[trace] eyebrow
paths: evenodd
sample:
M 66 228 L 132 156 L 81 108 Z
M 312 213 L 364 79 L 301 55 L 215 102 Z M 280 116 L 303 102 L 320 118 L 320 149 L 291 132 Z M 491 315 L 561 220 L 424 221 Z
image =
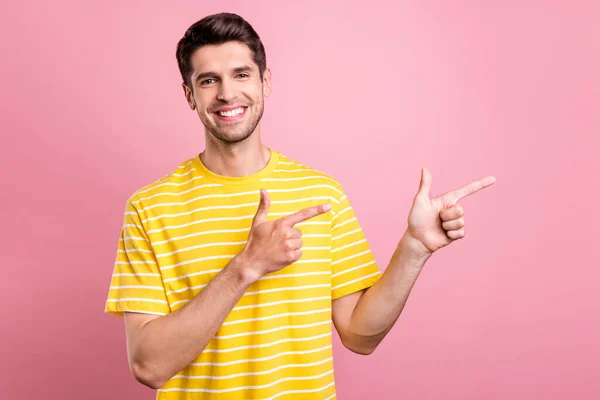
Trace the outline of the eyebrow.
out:
M 253 68 L 247 65 L 243 65 L 232 69 L 232 73 L 236 74 L 244 72 L 249 72 L 253 71 Z M 196 82 L 203 79 L 210 77 L 214 77 L 218 76 L 218 74 L 212 71 L 207 72 L 199 73 L 195 79 Z

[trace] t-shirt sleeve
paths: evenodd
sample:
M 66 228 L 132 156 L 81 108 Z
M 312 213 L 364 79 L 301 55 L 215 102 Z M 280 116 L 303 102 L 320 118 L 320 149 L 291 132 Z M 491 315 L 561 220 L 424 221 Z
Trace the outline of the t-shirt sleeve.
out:
M 149 239 L 144 228 L 138 211 L 132 203 L 130 199 L 127 203 L 115 262 L 109 291 L 105 306 L 105 312 L 116 316 L 123 317 L 123 312 L 128 311 L 160 315 L 165 315 L 169 313 L 170 309 L 160 271 Z
M 332 300 L 346 295 L 369 287 L 379 280 L 382 274 L 375 260 L 369 245 L 346 194 L 342 190 L 342 195 L 337 204 L 333 202 L 331 210 L 335 213 L 332 218 Z

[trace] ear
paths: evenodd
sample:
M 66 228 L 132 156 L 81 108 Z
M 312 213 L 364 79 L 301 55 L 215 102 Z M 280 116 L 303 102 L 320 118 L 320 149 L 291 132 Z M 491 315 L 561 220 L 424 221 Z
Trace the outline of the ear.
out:
M 194 110 L 195 108 L 195 102 L 193 96 L 193 92 L 189 89 L 185 83 L 182 83 L 182 87 L 184 91 L 184 96 L 185 96 L 189 106 L 190 106 L 191 110 Z
M 263 94 L 266 98 L 270 95 L 271 91 L 271 72 L 269 68 L 266 68 L 263 74 Z

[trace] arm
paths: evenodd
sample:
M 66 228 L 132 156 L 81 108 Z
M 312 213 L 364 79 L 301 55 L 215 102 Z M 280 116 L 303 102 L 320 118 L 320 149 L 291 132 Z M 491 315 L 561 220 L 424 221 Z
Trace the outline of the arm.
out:
M 301 231 L 293 226 L 298 223 L 317 216 L 330 210 L 322 205 L 312 207 L 274 221 L 268 221 L 267 217 L 270 204 L 270 200 L 266 192 L 262 191 L 259 206 L 253 222 L 245 248 L 224 268 L 186 305 L 164 316 L 160 316 L 128 312 L 124 313 L 126 326 L 128 357 L 131 372 L 139 382 L 156 389 L 162 387 L 172 377 L 191 363 L 203 351 L 250 285 L 266 274 L 277 271 L 298 260 L 301 255 Z
M 244 268 L 245 262 L 239 254 L 210 281 L 206 287 L 186 305 L 165 316 L 160 316 L 129 312 L 124 312 L 126 328 L 128 357 L 131 372 L 140 383 L 155 389 L 162 387 L 168 380 L 192 362 L 205 348 L 248 287 L 259 278 Z
M 382 277 L 372 286 L 366 290 L 350 294 L 333 301 L 332 306 L 333 322 L 345 347 L 358 354 L 367 355 L 373 352 L 376 347 L 392 328 L 402 311 L 412 289 L 428 256 L 417 256 L 413 248 L 418 246 L 411 237 L 405 234 L 396 249 L 389 264 Z
M 464 211 L 457 201 L 495 183 L 495 177 L 491 176 L 478 180 L 438 197 L 431 199 L 429 194 L 431 186 L 431 175 L 427 169 L 423 167 L 420 186 L 408 216 L 408 227 L 391 259 L 389 266 L 379 281 L 362 293 L 358 292 L 338 299 L 332 306 L 333 319 L 339 334 L 346 347 L 360 354 L 370 354 L 391 329 L 402 311 L 413 286 L 425 263 L 434 252 L 464 237 Z

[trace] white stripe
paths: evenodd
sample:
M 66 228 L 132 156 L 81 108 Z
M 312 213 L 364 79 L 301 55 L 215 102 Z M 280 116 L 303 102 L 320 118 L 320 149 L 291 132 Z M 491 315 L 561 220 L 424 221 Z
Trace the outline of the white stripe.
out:
M 133 310 L 124 310 L 121 312 L 126 313 L 124 312 L 135 313 L 149 314 L 152 315 L 163 316 L 167 315 L 166 313 L 154 312 L 147 311 Z
M 124 241 L 128 240 L 132 241 L 137 240 L 141 240 L 147 242 L 149 242 L 149 240 L 145 238 L 141 237 L 125 236 L 127 237 L 121 238 L 120 237 L 120 241 Z
M 332 287 L 332 291 L 337 289 L 348 285 L 377 275 L 380 274 L 380 271 L 377 271 L 377 272 L 358 278 L 351 281 L 346 282 L 342 284 Z
M 373 264 L 375 264 L 375 261 L 370 261 L 372 262 L 365 263 L 349 269 L 344 270 L 335 274 L 333 274 L 331 275 L 332 279 L 338 276 L 364 267 Z
M 229 366 L 244 363 L 259 362 L 271 360 L 287 355 L 308 354 L 314 353 L 328 349 L 333 347 L 330 345 L 326 346 L 315 349 L 300 351 L 292 351 L 284 352 L 270 356 L 260 358 L 237 360 L 229 362 L 219 363 L 208 362 L 194 363 L 188 364 L 191 366 Z M 319 335 L 319 337 L 327 336 L 330 334 Z
M 331 262 L 331 259 L 314 259 L 302 260 L 302 259 L 292 263 L 295 264 L 314 263 L 320 262 L 323 263 L 327 263 Z
M 188 215 L 197 212 L 202 211 L 222 209 L 237 209 L 245 207 L 257 207 L 259 203 L 257 200 L 257 202 L 228 205 L 211 206 L 203 207 L 196 208 L 192 210 L 186 212 L 174 214 L 164 214 L 151 218 L 141 221 L 144 223 L 155 220 L 160 218 L 175 217 L 184 215 Z M 302 198 L 291 200 L 280 200 L 276 201 L 272 200 L 270 204 L 281 204 L 294 203 L 305 202 L 313 200 L 330 199 L 332 197 L 324 196 L 326 197 L 320 196 L 322 197 L 316 197 Z M 150 208 L 173 205 L 178 205 L 181 203 L 163 203 L 154 205 L 139 211 L 144 211 Z
M 190 192 L 203 188 L 209 187 L 222 186 L 221 184 L 207 184 L 203 185 L 199 185 L 187 190 L 179 192 L 166 192 L 158 193 L 148 197 L 142 198 L 138 200 L 131 203 L 136 203 L 141 201 L 145 201 L 154 198 L 158 196 L 177 196 L 189 193 Z
M 258 308 L 276 305 L 293 303 L 306 302 L 320 300 L 331 300 L 331 296 L 320 296 L 322 297 L 317 297 L 301 299 L 285 300 L 267 303 L 260 303 L 243 306 L 237 306 L 232 309 L 232 311 L 236 311 L 245 309 L 249 309 Z
M 304 221 L 299 223 L 294 225 L 294 226 L 303 225 L 309 225 L 313 224 L 317 225 L 321 225 L 326 224 L 324 225 L 329 225 L 332 223 L 329 221 Z M 276 212 L 278 213 L 273 212 L 269 212 L 269 214 L 268 215 L 273 217 L 280 216 L 288 216 L 296 213 L 298 211 L 294 211 L 290 212 Z
M 211 247 L 220 246 L 235 246 L 239 245 L 246 244 L 246 240 L 242 241 L 234 242 L 223 242 L 209 243 L 193 246 L 183 247 L 176 250 L 172 252 L 157 255 L 157 258 L 166 257 L 179 253 L 196 249 Z
M 112 276 L 153 276 L 160 277 L 161 275 L 157 273 L 119 273 L 117 274 L 113 274 Z
M 108 299 L 107 302 L 118 302 L 116 303 L 123 301 L 132 301 L 151 302 L 164 304 L 168 304 L 168 302 L 163 300 L 152 299 L 144 298 L 122 298 L 118 299 Z
M 196 289 L 200 289 L 205 287 L 209 284 L 201 284 L 203 285 L 199 285 L 190 287 L 186 287 L 179 289 L 173 290 L 166 293 L 167 295 L 168 296 L 173 294 L 196 290 Z M 211 270 L 207 270 L 196 274 L 200 275 L 203 274 L 217 273 L 221 271 L 221 269 L 215 269 Z
M 162 232 L 171 229 L 183 228 L 186 227 L 201 223 L 209 222 L 224 221 L 232 221 L 237 220 L 250 219 L 254 218 L 255 214 L 244 215 L 246 216 L 232 217 L 226 217 L 197 220 L 193 222 L 184 224 L 178 225 L 165 226 L 165 227 L 148 231 L 147 234 L 158 232 Z M 328 221 L 304 221 L 294 225 L 296 226 L 313 225 L 329 225 L 332 223 Z M 154 245 L 162 244 L 164 243 L 198 235 L 199 234 L 192 234 L 185 236 L 181 236 L 158 242 L 153 242 Z M 269 212 L 268 215 L 273 217 L 280 216 L 285 216 L 293 214 L 295 212 L 283 212 L 275 213 Z M 248 232 L 250 228 L 245 228 Z
M 135 285 L 129 285 L 125 286 L 110 286 L 109 290 L 124 289 L 139 289 L 156 290 L 163 291 L 164 287 L 155 286 Z
M 352 255 L 336 261 L 332 262 L 332 265 L 334 265 L 350 259 L 366 254 L 370 252 L 370 250 L 366 250 L 366 251 Z
M 220 209 L 234 209 L 253 206 L 254 207 L 258 206 L 258 202 L 251 203 L 247 203 L 232 205 L 226 205 L 216 206 L 202 207 L 198 208 L 185 212 L 173 214 L 162 214 L 158 216 L 141 221 L 144 223 L 162 218 L 176 217 L 193 214 L 193 213 L 201 211 Z
M 179 196 L 203 188 L 209 187 L 222 186 L 221 184 L 207 184 L 193 187 L 193 188 L 180 192 L 170 192 L 158 193 L 149 197 L 142 198 L 139 200 L 131 202 L 133 203 L 139 203 L 137 202 L 148 200 L 158 196 Z M 322 184 L 320 185 L 312 185 L 298 188 L 288 189 L 270 189 L 268 193 L 287 193 L 299 191 L 305 191 L 316 188 L 328 188 L 333 190 L 342 195 L 341 191 L 330 185 Z M 249 195 L 253 195 L 258 193 L 258 191 L 247 191 L 249 192 L 244 192 L 232 194 L 216 194 L 197 197 L 192 200 L 193 201 L 205 198 L 212 198 L 236 196 Z M 331 199 L 334 201 L 339 204 L 337 199 Z
M 295 286 L 291 287 L 281 288 L 268 289 L 257 291 L 251 292 L 247 292 L 241 297 L 248 295 L 261 294 L 275 292 L 293 290 L 309 289 L 321 287 L 328 287 L 331 285 L 329 284 L 314 284 L 316 285 Z
M 188 274 L 167 279 L 164 279 L 163 282 L 166 283 L 182 279 L 188 277 L 198 276 L 201 275 L 213 273 L 217 273 L 221 271 L 221 269 L 213 269 L 211 270 L 206 270 Z M 172 293 L 176 293 L 190 289 L 198 288 L 206 286 L 206 284 L 200 286 L 196 286 L 192 288 L 186 287 L 186 288 L 173 291 L 167 292 L 167 296 L 168 295 Z
M 133 227 L 137 228 L 141 230 L 143 230 L 143 227 L 135 224 L 123 224 L 123 227 Z
M 355 246 L 362 243 L 366 242 L 366 238 L 359 240 L 354 242 L 340 247 L 332 250 L 332 253 L 343 250 L 344 249 Z
M 187 172 L 179 174 L 175 173 L 172 173 L 172 176 L 177 176 L 179 177 L 187 175 L 193 171 L 197 170 L 194 168 L 192 168 Z
M 244 192 L 229 194 L 214 194 L 202 195 L 186 201 L 182 202 L 161 203 L 149 206 L 144 208 L 139 211 L 144 211 L 163 206 L 176 206 L 189 204 L 202 199 L 213 198 L 225 198 L 259 194 L 259 191 L 247 191 L 249 192 Z M 181 195 L 186 193 L 192 190 L 196 190 L 198 187 L 179 193 L 173 193 L 173 195 Z
M 289 200 L 283 200 L 271 201 L 271 204 L 282 204 L 295 203 L 312 200 L 329 200 L 337 203 L 337 200 L 336 200 L 329 196 L 316 196 L 314 197 L 297 199 Z
M 322 312 L 330 312 L 332 308 L 326 308 L 324 309 L 313 310 L 298 312 L 292 312 L 288 313 L 276 314 L 269 316 L 253 318 L 240 320 L 228 321 L 223 323 L 222 326 L 239 324 L 248 322 L 259 321 L 274 319 L 287 316 L 294 316 L 301 315 L 314 314 Z
M 293 274 L 269 275 L 265 275 L 257 280 L 261 281 L 272 279 L 288 278 L 295 277 L 309 276 L 316 275 L 328 275 L 331 273 L 326 271 L 324 272 L 313 272 Z M 179 280 L 185 278 L 201 275 L 208 273 L 208 271 L 202 271 L 179 276 L 163 280 L 165 284 L 166 283 Z M 212 272 L 221 270 L 211 270 Z
M 291 274 L 271 275 L 267 275 L 260 278 L 259 281 L 262 281 L 272 279 L 288 278 L 295 277 L 311 276 L 316 275 L 330 275 L 331 271 L 323 271 L 319 272 L 313 272 L 301 273 Z
M 241 333 L 228 335 L 216 336 L 212 337 L 215 339 L 219 339 L 221 340 L 234 338 L 239 337 L 258 335 L 263 334 L 275 332 L 288 329 L 298 329 L 319 326 L 327 324 L 331 324 L 331 320 L 328 319 L 327 321 L 323 321 L 309 324 L 280 326 L 279 327 L 266 330 L 258 331 L 243 332 Z
M 259 181 L 267 182 L 265 181 L 281 182 L 285 182 L 293 180 L 297 180 L 316 179 L 314 178 L 321 179 L 325 179 L 333 182 L 337 184 L 339 183 L 330 178 L 323 176 L 307 176 L 305 177 L 299 177 L 279 178 L 263 178 Z
M 343 200 L 347 198 L 347 195 L 343 195 L 342 198 L 340 198 L 339 202 L 341 203 Z
M 124 253 L 128 254 L 131 252 L 140 252 L 149 253 L 153 253 L 153 251 L 151 250 L 141 249 L 137 249 L 138 248 L 134 249 L 129 249 L 125 250 L 119 249 L 118 252 L 120 253 Z
M 357 228 L 357 229 L 347 232 L 339 236 L 331 238 L 333 239 L 331 240 L 336 240 L 342 238 L 346 236 L 354 233 L 362 231 L 361 230 L 361 228 Z
M 272 342 L 265 343 L 261 344 L 253 345 L 242 346 L 224 349 L 206 349 L 201 352 L 204 353 L 225 353 L 248 349 L 255 348 L 260 348 L 271 347 L 282 343 L 295 342 L 303 342 L 322 338 L 331 336 L 331 332 L 326 333 L 313 336 L 309 337 L 293 338 L 282 339 Z M 226 364 L 233 364 L 239 361 L 234 361 Z M 197 365 L 203 365 L 209 363 L 198 363 Z M 190 364 L 195 365 L 197 364 Z
M 301 247 L 301 250 L 304 251 L 308 251 L 325 250 L 330 250 L 331 248 L 331 246 L 312 246 L 310 247 Z
M 182 228 L 205 222 L 223 221 L 240 220 L 245 219 L 249 219 L 254 217 L 254 215 L 245 215 L 247 216 L 233 217 L 215 218 L 199 220 L 189 223 L 178 225 L 165 226 L 165 227 L 148 231 L 147 234 L 158 232 L 162 232 L 169 229 L 173 229 Z M 171 240 L 165 240 L 167 241 L 157 242 L 154 244 L 159 244 L 167 242 Z M 193 235 L 189 235 L 182 238 L 190 237 Z M 171 239 L 172 240 L 176 240 L 179 238 Z
M 148 260 L 146 261 L 116 261 L 115 264 L 121 265 L 140 264 L 149 264 L 156 265 L 156 262 Z
M 318 284 L 314 285 L 301 286 L 282 288 L 268 289 L 259 291 L 251 292 L 245 292 L 242 297 L 249 295 L 268 293 L 275 292 L 280 292 L 294 290 L 299 290 L 315 288 L 322 287 L 330 287 L 330 284 Z M 191 299 L 180 300 L 175 302 L 171 304 L 172 307 L 178 304 L 182 303 L 186 303 L 191 301 Z M 203 287 L 207 286 L 207 284 L 202 285 L 189 288 L 185 288 L 188 290 L 192 290 Z
M 261 303 L 244 306 L 237 306 L 232 309 L 232 311 L 236 311 L 246 309 L 250 309 L 270 306 L 275 305 L 292 303 L 305 302 L 316 300 L 331 300 L 331 296 L 322 296 L 320 297 L 309 298 L 303 299 L 285 300 L 281 301 L 266 303 Z M 172 304 L 172 307 L 179 303 L 184 302 L 188 302 L 192 300 L 187 299 L 185 300 L 178 301 Z M 207 285 L 201 285 L 203 287 Z
M 269 398 L 265 399 L 266 400 L 273 400 L 283 395 L 295 393 L 312 393 L 324 390 L 335 384 L 335 382 L 332 382 L 328 384 L 319 388 L 313 389 L 301 389 L 289 390 L 281 392 Z M 335 397 L 335 394 L 326 399 L 324 400 L 329 400 Z
M 231 388 L 219 390 L 213 389 L 206 389 L 200 388 L 196 389 L 180 388 L 158 389 L 157 392 L 171 392 L 175 391 L 192 392 L 224 393 L 229 392 L 247 389 L 258 389 L 267 388 L 286 381 L 295 380 L 302 380 L 300 381 L 317 379 L 327 375 L 333 373 L 333 370 L 330 370 L 322 374 L 312 376 L 296 377 L 283 378 L 275 381 L 269 384 L 252 386 L 242 386 Z M 330 386 L 333 382 L 329 384 Z
M 353 221 L 356 221 L 357 219 L 358 218 L 354 217 L 353 218 L 346 221 L 338 225 L 333 227 L 333 230 L 335 230 Z
M 278 161 L 278 163 L 277 164 L 292 165 L 304 166 L 305 165 L 298 163 L 300 162 L 292 161 L 288 162 L 282 161 Z
M 232 256 L 228 255 L 224 256 L 216 256 L 204 257 L 186 261 L 171 265 L 164 266 L 160 267 L 161 272 L 162 271 L 174 268 L 178 266 L 184 265 L 197 262 L 216 259 L 227 259 L 227 258 L 231 259 L 235 257 L 236 256 L 231 255 Z
M 311 367 L 327 363 L 334 358 L 330 357 L 316 362 L 309 363 L 293 364 L 286 364 L 267 370 L 260 371 L 254 372 L 240 373 L 236 374 L 219 376 L 215 375 L 176 375 L 171 379 L 201 379 L 222 380 L 240 377 L 245 376 L 256 376 L 269 374 L 280 370 L 288 368 L 301 367 Z
M 147 189 L 136 192 L 135 195 L 139 195 L 162 186 L 181 186 L 198 179 L 203 179 L 203 176 L 199 176 L 180 183 L 168 182 L 164 182 L 160 184 L 147 188 Z
M 330 185 L 326 184 L 319 184 L 317 185 L 313 185 L 305 186 L 297 188 L 289 189 L 270 189 L 269 188 L 268 193 L 286 193 L 300 191 L 305 191 L 310 189 L 321 188 L 328 188 L 333 190 L 340 194 L 342 194 L 342 192 L 336 188 Z M 337 204 L 337 199 L 336 202 Z
M 337 213 L 337 214 L 333 219 L 335 222 L 335 219 L 345 212 L 350 211 L 348 210 L 352 210 L 352 208 L 353 207 L 349 206 L 345 208 Z

